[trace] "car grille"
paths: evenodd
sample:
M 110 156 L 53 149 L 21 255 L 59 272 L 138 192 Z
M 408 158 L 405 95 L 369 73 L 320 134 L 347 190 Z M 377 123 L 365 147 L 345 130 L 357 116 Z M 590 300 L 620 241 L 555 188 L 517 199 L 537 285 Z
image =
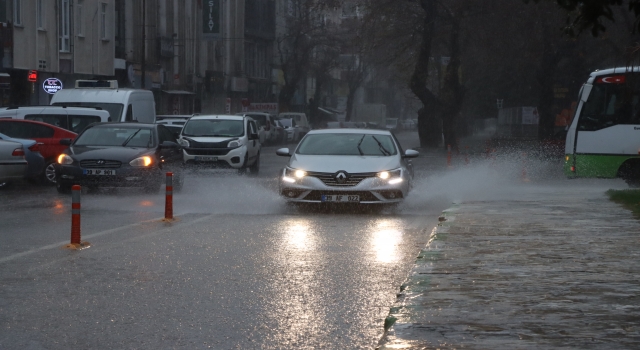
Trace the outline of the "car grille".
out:
M 80 166 L 84 168 L 118 168 L 123 164 L 119 161 L 109 160 L 84 160 L 80 161 Z
M 214 148 L 210 149 L 198 148 L 184 148 L 185 152 L 190 155 L 217 155 L 219 156 L 228 154 L 228 152 L 232 149 L 228 148 Z
M 329 186 L 343 187 L 347 187 L 354 186 L 358 184 L 366 178 L 371 177 L 375 177 L 377 173 L 357 173 L 349 174 L 348 177 L 344 183 L 339 183 L 335 177 L 336 173 L 309 172 L 306 175 L 318 178 L 324 183 Z
M 360 201 L 378 201 L 380 200 L 369 191 L 331 191 L 313 190 L 302 199 L 307 200 L 311 200 L 320 201 L 322 195 L 357 195 L 360 197 Z
M 188 142 L 189 140 L 190 149 L 197 148 L 203 148 L 207 149 L 214 148 L 226 148 L 230 141 L 237 140 L 238 140 L 237 136 L 236 138 L 230 138 L 226 140 L 219 142 L 200 142 L 187 138 Z

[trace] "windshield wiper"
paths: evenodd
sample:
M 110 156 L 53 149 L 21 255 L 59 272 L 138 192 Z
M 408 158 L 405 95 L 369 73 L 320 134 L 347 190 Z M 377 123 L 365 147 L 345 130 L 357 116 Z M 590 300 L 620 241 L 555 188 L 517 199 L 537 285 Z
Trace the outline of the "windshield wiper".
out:
M 361 150 L 360 146 L 366 136 L 366 133 L 361 139 L 358 144 L 357 147 L 359 151 L 360 155 L 364 155 L 363 151 Z
M 127 146 L 125 145 L 143 129 L 139 129 L 131 135 L 123 142 L 122 147 Z
M 387 156 L 391 155 L 391 152 L 388 151 L 376 137 L 372 135 L 372 138 L 376 141 L 379 146 L 379 148 L 383 153 L 383 154 Z

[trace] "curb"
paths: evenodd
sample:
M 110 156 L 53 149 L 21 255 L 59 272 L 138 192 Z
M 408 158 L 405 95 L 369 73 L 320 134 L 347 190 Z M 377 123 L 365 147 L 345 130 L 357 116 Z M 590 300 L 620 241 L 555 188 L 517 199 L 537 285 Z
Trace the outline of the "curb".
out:
M 423 331 L 426 327 L 418 322 L 415 316 L 420 309 L 420 297 L 431 289 L 431 277 L 433 273 L 433 266 L 440 258 L 441 252 L 446 242 L 450 227 L 455 220 L 455 214 L 460 204 L 454 203 L 450 208 L 446 209 L 438 219 L 439 223 L 432 231 L 425 247 L 421 249 L 414 264 L 405 280 L 402 284 L 395 303 L 390 309 L 389 314 L 385 319 L 383 335 L 378 343 L 377 350 L 386 350 L 406 348 L 411 348 L 411 343 L 421 340 L 420 334 L 416 335 L 416 330 Z

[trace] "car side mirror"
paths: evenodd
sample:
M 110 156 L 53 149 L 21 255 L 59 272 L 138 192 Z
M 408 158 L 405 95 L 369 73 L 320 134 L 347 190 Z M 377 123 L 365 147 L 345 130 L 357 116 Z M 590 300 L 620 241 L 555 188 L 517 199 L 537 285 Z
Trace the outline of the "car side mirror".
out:
M 406 150 L 403 157 L 406 158 L 416 158 L 419 156 L 419 152 L 411 149 L 407 149 L 409 150 Z
M 64 145 L 69 146 L 72 144 L 72 139 L 68 138 L 63 138 L 65 139 L 61 139 L 59 142 L 60 145 Z
M 180 146 L 180 145 L 174 142 L 170 141 L 164 141 L 160 144 L 160 148 L 165 149 L 172 149 L 179 148 Z
M 290 151 L 288 148 L 279 148 L 281 149 L 276 150 L 276 155 L 280 156 L 284 156 L 289 157 L 291 156 Z
M 249 135 L 249 139 L 253 140 L 257 140 L 259 139 L 259 135 L 256 133 L 252 133 Z

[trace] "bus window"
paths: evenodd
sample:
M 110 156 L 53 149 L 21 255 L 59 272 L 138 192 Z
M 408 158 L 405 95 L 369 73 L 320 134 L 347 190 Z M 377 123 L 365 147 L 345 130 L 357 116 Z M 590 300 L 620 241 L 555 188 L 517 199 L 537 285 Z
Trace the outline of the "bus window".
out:
M 628 79 L 622 83 L 611 83 L 606 80 L 600 79 L 595 82 L 587 100 L 583 107 L 578 126 L 578 130 L 587 131 L 595 131 L 608 127 L 621 124 L 640 124 L 640 89 L 637 79 Z

